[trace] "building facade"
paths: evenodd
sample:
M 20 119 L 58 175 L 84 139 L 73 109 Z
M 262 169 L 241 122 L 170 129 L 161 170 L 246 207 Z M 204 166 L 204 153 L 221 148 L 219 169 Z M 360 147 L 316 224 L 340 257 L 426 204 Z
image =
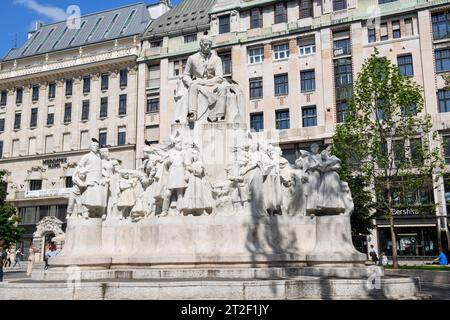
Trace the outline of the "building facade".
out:
M 20 245 L 26 254 L 33 240 L 37 224 L 49 215 L 65 223 L 68 198 L 72 185 L 72 173 L 78 161 L 86 152 L 92 138 L 98 139 L 102 145 L 109 147 L 112 157 L 121 159 L 124 165 L 131 168 L 135 166 L 138 73 L 136 61 L 141 47 L 139 37 L 152 20 L 168 10 L 167 4 L 159 3 L 149 6 L 145 2 L 80 17 L 79 21 L 67 21 L 46 25 L 39 25 L 36 30 L 30 33 L 28 41 L 20 48 L 12 49 L 0 64 L 0 170 L 6 170 L 7 200 L 16 207 L 26 232 Z M 47 241 L 56 234 L 43 234 L 42 242 Z M 79 23 L 76 28 L 70 26 Z
M 166 1 L 150 6 L 142 3 L 82 17 L 80 30 L 65 30 L 65 22 L 40 27 L 21 48 L 12 50 L 1 63 L 0 76 L 0 168 L 7 171 L 8 200 L 17 207 L 27 231 L 23 246 L 29 245 L 34 225 L 48 214 L 64 219 L 67 193 L 71 185 L 70 177 L 76 162 L 86 151 L 87 142 L 94 137 L 110 147 L 113 157 L 121 159 L 128 168 L 136 168 L 141 164 L 145 142 L 158 143 L 170 137 L 174 105 L 173 96 L 188 57 L 197 50 L 200 38 L 206 33 L 213 37 L 217 54 L 222 58 L 225 76 L 237 82 L 245 89 L 247 122 L 255 134 L 280 144 L 287 159 L 294 161 L 300 150 L 309 148 L 312 143 L 318 143 L 324 148 L 331 143 L 336 126 L 345 120 L 348 102 L 352 95 L 353 83 L 365 59 L 377 48 L 382 55 L 397 63 L 402 73 L 424 87 L 425 112 L 432 116 L 434 126 L 448 146 L 442 148 L 446 161 L 450 166 L 450 92 L 446 90 L 450 80 L 450 0 L 300 0 L 290 1 L 256 0 L 185 0 L 173 8 Z M 408 197 L 408 207 L 398 207 L 395 218 L 400 255 L 404 257 L 436 256 L 439 245 L 448 246 L 448 208 L 450 201 L 450 167 L 449 175 L 437 183 L 430 183 Z M 381 251 L 390 252 L 391 245 L 386 220 L 376 219 L 377 227 L 367 241 L 355 245 L 362 251 L 371 243 Z

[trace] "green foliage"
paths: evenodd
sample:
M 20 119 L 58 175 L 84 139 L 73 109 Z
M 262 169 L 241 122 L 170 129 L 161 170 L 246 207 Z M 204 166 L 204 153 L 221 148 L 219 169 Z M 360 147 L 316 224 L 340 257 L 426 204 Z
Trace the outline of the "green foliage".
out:
M 432 185 L 432 178 L 443 172 L 444 164 L 439 146 L 441 143 L 436 132 L 432 128 L 431 116 L 425 113 L 422 94 L 423 89 L 409 78 L 401 75 L 397 66 L 384 57 L 379 57 L 377 49 L 364 63 L 355 83 L 353 96 L 344 123 L 337 126 L 333 144 L 333 151 L 336 156 L 340 157 L 343 163 L 342 176 L 350 181 L 355 178 L 358 182 L 351 189 L 355 199 L 355 206 L 368 205 L 378 214 L 383 214 L 393 227 L 393 210 L 400 198 L 406 199 L 409 194 L 425 184 Z M 372 192 L 368 199 L 365 191 Z M 360 195 L 364 201 L 358 204 Z M 402 189 L 396 189 L 400 184 Z
M 2 242 L 5 247 L 7 247 L 17 242 L 21 239 L 24 229 L 19 227 L 18 226 L 19 218 L 16 214 L 16 209 L 5 202 L 6 196 L 7 195 L 3 188 L 0 188 L 0 242 Z M 3 182 L 4 172 L 0 172 L 0 182 Z

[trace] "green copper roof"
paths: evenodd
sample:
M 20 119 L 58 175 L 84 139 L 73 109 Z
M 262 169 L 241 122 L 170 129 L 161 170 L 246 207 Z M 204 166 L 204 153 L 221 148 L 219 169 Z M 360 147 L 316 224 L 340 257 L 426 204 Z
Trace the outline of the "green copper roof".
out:
M 157 19 L 152 22 L 143 35 L 144 38 L 162 37 L 167 35 L 174 36 L 178 34 L 183 34 L 207 30 L 209 29 L 209 14 L 217 0 L 184 0 L 174 8 Z

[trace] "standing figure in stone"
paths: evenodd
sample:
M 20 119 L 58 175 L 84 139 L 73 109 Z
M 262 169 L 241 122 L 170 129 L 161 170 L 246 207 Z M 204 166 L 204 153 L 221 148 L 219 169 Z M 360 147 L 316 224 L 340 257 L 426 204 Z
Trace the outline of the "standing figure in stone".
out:
M 112 173 L 109 178 L 109 193 L 107 215 L 107 219 L 120 219 L 121 215 L 117 207 L 120 192 L 119 188 L 120 178 L 120 172 L 121 168 L 120 164 L 118 160 L 111 160 L 111 164 L 113 167 Z
M 166 169 L 168 167 L 167 190 L 166 196 L 164 199 L 162 212 L 160 216 L 167 216 L 171 203 L 172 197 L 175 197 L 177 202 L 176 207 L 179 213 L 182 208 L 183 202 L 183 198 L 185 190 L 187 186 L 187 182 L 188 178 L 186 170 L 186 156 L 183 150 L 183 144 L 181 138 L 175 137 L 173 143 L 174 148 L 170 150 L 165 162 Z
M 317 207 L 321 204 L 320 194 L 319 190 L 321 185 L 321 172 L 320 168 L 322 160 L 319 151 L 319 145 L 315 143 L 311 145 L 311 153 L 303 151 L 301 151 L 303 156 L 305 156 L 304 169 L 306 173 L 308 178 L 308 182 L 306 192 L 306 209 L 307 213 L 314 214 L 321 210 Z
M 308 177 L 304 169 L 304 164 L 305 160 L 303 157 L 299 157 L 295 162 L 294 169 L 292 173 L 293 186 L 292 187 L 292 196 L 289 203 L 288 211 L 290 216 L 297 215 L 302 215 L 302 216 L 306 214 L 306 203 L 307 197 L 306 193 L 308 188 Z
M 110 184 L 110 180 L 112 176 L 114 171 L 114 167 L 110 158 L 109 150 L 107 148 L 104 148 L 100 149 L 100 156 L 102 160 L 102 180 L 100 184 L 101 187 L 103 187 L 102 194 L 103 192 L 103 197 L 107 198 L 107 203 L 108 205 L 104 210 L 102 217 L 104 219 L 105 219 L 107 214 L 108 208 L 110 208 L 111 202 L 110 204 L 111 191 Z
M 101 217 L 107 205 L 107 200 L 103 192 L 104 188 L 100 184 L 103 178 L 102 171 L 102 160 L 99 154 L 99 143 L 93 138 L 90 148 L 89 154 L 83 156 L 78 164 L 79 168 L 84 168 L 87 173 L 86 182 L 88 186 L 83 194 L 82 203 L 88 210 L 91 217 Z
M 265 207 L 269 214 L 273 215 L 277 213 L 281 213 L 282 197 L 281 184 L 279 168 L 279 160 L 274 147 L 270 145 L 265 146 L 267 147 L 261 149 L 261 157 L 262 157 L 265 169 L 265 177 L 263 185 L 264 187 L 264 193 Z
M 230 182 L 228 185 L 228 187 L 232 204 L 235 211 L 238 211 L 244 207 L 248 203 L 249 199 L 249 189 L 247 184 L 244 179 L 244 177 L 241 173 L 241 171 L 246 165 L 246 159 L 242 154 L 236 154 L 236 158 L 232 165 L 226 169 L 227 174 L 227 178 Z
M 199 158 L 199 150 L 196 148 L 191 148 L 191 161 L 187 166 L 188 178 L 188 182 L 183 201 L 184 203 L 182 210 L 184 214 L 195 213 L 205 214 L 207 215 L 211 214 L 214 206 L 214 201 L 212 197 L 212 190 L 206 178 L 204 164 Z
M 347 182 L 341 182 L 341 185 L 342 197 L 345 209 L 344 215 L 349 216 L 353 213 L 354 208 L 354 204 L 350 188 Z
M 119 188 L 120 192 L 117 206 L 119 211 L 121 212 L 121 218 L 129 218 L 131 210 L 134 206 L 136 202 L 136 199 L 134 191 L 135 183 L 130 177 L 129 171 L 125 170 L 120 170 L 120 177 Z
M 324 150 L 321 154 L 322 162 L 320 168 L 322 172 L 322 179 L 320 189 L 321 200 L 322 202 L 319 206 L 323 211 L 326 210 L 331 212 L 329 213 L 343 213 L 345 210 L 345 206 L 343 200 L 343 196 L 341 182 L 338 172 L 341 167 L 341 161 L 335 156 L 330 155 L 328 150 Z
M 208 108 L 212 109 L 207 120 L 213 122 L 219 120 L 225 120 L 226 96 L 226 87 L 224 85 L 222 61 L 217 55 L 213 54 L 211 49 L 212 45 L 212 41 L 209 37 L 205 36 L 200 40 L 200 51 L 189 57 L 184 71 L 183 82 L 188 89 L 188 121 L 194 122 L 208 112 Z
M 152 184 L 152 189 L 147 192 L 152 193 L 153 199 L 147 199 L 148 205 L 154 208 L 156 214 L 161 214 L 164 203 L 164 200 L 167 196 L 167 185 L 169 177 L 169 167 L 165 164 L 169 159 L 169 151 L 172 144 L 163 148 L 154 150 L 156 151 L 152 158 L 154 159 L 154 167 L 151 172 L 154 180 Z M 154 203 L 154 205 L 151 204 Z
M 73 185 L 69 199 L 67 210 L 67 218 L 73 217 L 77 217 L 82 214 L 86 218 L 88 218 L 88 212 L 86 208 L 82 204 L 82 200 L 81 198 L 83 193 L 87 188 L 89 186 L 95 184 L 91 183 L 90 185 L 86 182 L 87 172 L 86 168 L 78 168 L 73 175 Z
M 274 158 L 278 163 L 279 171 L 279 175 L 281 190 L 281 214 L 288 214 L 289 210 L 289 206 L 293 195 L 293 172 L 288 160 L 282 156 L 282 151 L 280 147 L 274 147 L 273 154 Z
M 263 187 L 263 176 L 262 165 L 260 157 L 259 148 L 259 143 L 255 141 L 250 143 L 250 145 L 245 147 L 246 162 L 244 167 L 241 170 L 241 175 L 243 176 L 249 187 L 250 200 L 251 206 L 252 215 L 258 216 L 262 216 L 266 215 L 264 200 Z

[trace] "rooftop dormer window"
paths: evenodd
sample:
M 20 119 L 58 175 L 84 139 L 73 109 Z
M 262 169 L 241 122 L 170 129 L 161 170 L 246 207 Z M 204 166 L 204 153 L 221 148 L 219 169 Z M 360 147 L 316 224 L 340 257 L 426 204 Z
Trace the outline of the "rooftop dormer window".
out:
M 136 10 L 133 10 L 128 17 L 120 33 L 122 35 L 124 34 L 128 27 L 130 23 L 136 12 Z

